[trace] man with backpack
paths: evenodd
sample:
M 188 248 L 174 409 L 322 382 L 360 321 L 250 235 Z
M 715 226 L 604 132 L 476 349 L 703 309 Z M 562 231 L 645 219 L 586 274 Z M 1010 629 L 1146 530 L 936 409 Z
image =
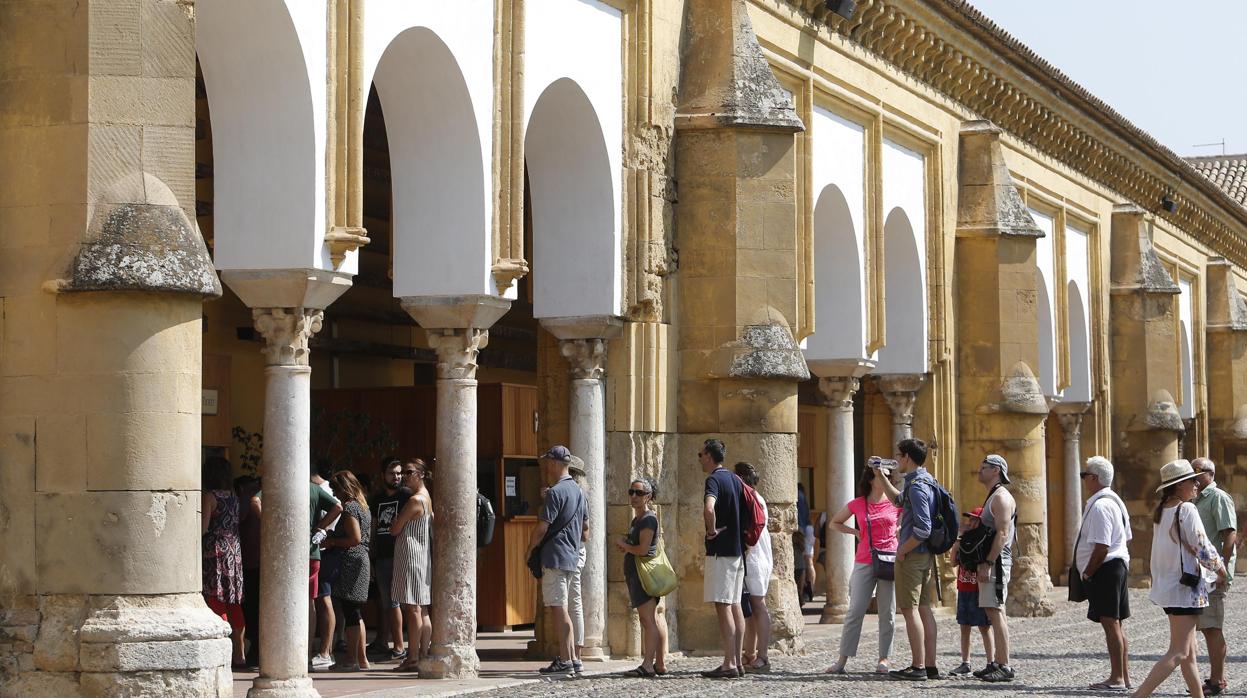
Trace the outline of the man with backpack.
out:
M 745 623 L 741 602 L 744 580 L 742 509 L 743 484 L 737 476 L 723 466 L 727 449 L 720 439 L 707 439 L 697 456 L 706 474 L 703 517 L 705 526 L 704 600 L 715 605 L 724 652 L 724 660 L 718 668 L 700 673 L 707 678 L 736 678 L 745 675 L 741 655 Z
M 927 446 L 923 441 L 910 438 L 898 442 L 896 456 L 899 472 L 904 475 L 902 488 L 899 492 L 887 477 L 883 478 L 884 490 L 902 510 L 899 524 L 894 586 L 896 605 L 905 619 L 912 660 L 910 667 L 889 672 L 890 678 L 917 681 L 942 678 L 936 665 L 936 623 L 931 607 L 932 590 L 938 582 L 935 573 L 935 555 L 946 551 L 931 548 L 942 547 L 948 534 L 945 527 L 946 512 L 940 512 L 939 507 L 948 495 L 924 467 L 927 456 Z M 948 545 L 955 539 L 958 523 L 953 512 L 953 533 Z

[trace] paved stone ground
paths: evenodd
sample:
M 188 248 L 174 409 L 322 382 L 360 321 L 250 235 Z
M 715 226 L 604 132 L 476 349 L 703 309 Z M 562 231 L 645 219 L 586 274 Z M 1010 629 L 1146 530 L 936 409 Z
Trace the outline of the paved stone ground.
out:
M 804 656 L 772 656 L 773 674 L 715 681 L 701 678 L 697 672 L 717 666 L 715 658 L 673 658 L 667 663 L 672 675 L 657 679 L 630 679 L 611 674 L 533 683 L 476 694 L 496 697 L 551 696 L 720 696 L 929 696 L 941 694 L 962 696 L 1113 695 L 1087 690 L 1087 685 L 1107 678 L 1108 668 L 1102 631 L 1085 618 L 1086 605 L 1065 602 L 1063 587 L 1054 591 L 1058 612 L 1050 618 L 1010 619 L 1013 665 L 1019 677 L 1010 684 L 990 684 L 967 678 L 912 683 L 879 678 L 872 673 L 878 648 L 873 616 L 867 617 L 858 658 L 850 663 L 848 676 L 831 676 L 821 673 L 837 656 L 840 626 L 806 625 L 806 646 Z M 1131 658 L 1131 679 L 1137 686 L 1168 646 L 1168 623 L 1162 611 L 1147 600 L 1145 591 L 1135 590 L 1131 599 L 1133 617 L 1125 623 Z M 939 615 L 938 665 L 945 672 L 959 662 L 959 631 L 952 616 Z M 1242 695 L 1247 677 L 1247 655 L 1242 644 L 1247 636 L 1230 630 L 1229 693 Z M 899 613 L 892 658 L 893 666 L 907 666 L 910 652 Z M 1227 603 L 1227 628 L 1243 627 L 1247 620 L 1247 603 Z M 1187 696 L 1178 671 L 1154 695 Z M 984 663 L 981 645 L 976 632 L 972 645 L 972 662 L 977 670 Z M 807 618 L 816 606 L 808 605 Z

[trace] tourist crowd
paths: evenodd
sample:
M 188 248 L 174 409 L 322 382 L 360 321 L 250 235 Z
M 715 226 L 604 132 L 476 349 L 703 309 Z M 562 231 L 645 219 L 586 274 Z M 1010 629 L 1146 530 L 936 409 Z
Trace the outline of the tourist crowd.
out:
M 925 467 L 929 451 L 923 440 L 900 440 L 894 458 L 870 457 L 862 470 L 856 497 L 820 520 L 821 535 L 852 535 L 856 543 L 838 659 L 826 672 L 842 676 L 857 653 L 865 617 L 873 604 L 878 616 L 879 650 L 874 672 L 899 680 L 920 681 L 970 676 L 990 683 L 1015 680 L 1006 610 L 1014 555 L 1017 510 L 1005 457 L 985 455 L 976 474 L 987 493 L 983 502 L 958 515 L 955 500 Z M 1223 631 L 1225 599 L 1231 583 L 1238 543 L 1233 499 L 1216 485 L 1216 465 L 1207 458 L 1171 461 L 1161 469 L 1153 520 L 1150 600 L 1164 610 L 1170 629 L 1170 647 L 1136 688 L 1131 682 L 1125 621 L 1131 616 L 1128 589 L 1132 527 L 1126 505 L 1113 490 L 1114 466 L 1104 457 L 1090 457 L 1080 475 L 1087 498 L 1071 558 L 1069 599 L 1087 603 L 1087 618 L 1104 630 L 1109 676 L 1087 690 L 1124 691 L 1145 697 L 1178 668 L 1192 696 L 1219 695 L 1226 689 L 1227 644 Z M 310 661 L 311 670 L 354 671 L 369 667 L 369 655 L 401 661 L 395 670 L 415 672 L 430 648 L 431 552 L 434 505 L 427 485 L 432 474 L 421 459 L 386 459 L 371 494 L 354 473 L 320 466 L 310 482 L 309 594 L 313 601 L 309 627 L 319 642 Z M 766 600 L 774 569 L 767 502 L 757 490 L 762 474 L 747 461 L 726 468 L 726 444 L 709 438 L 696 454 L 706 475 L 702 517 L 705 528 L 704 602 L 715 607 L 724 660 L 701 675 L 721 680 L 768 672 L 771 619 Z M 527 550 L 528 567 L 539 580 L 542 605 L 550 616 L 557 656 L 540 673 L 572 677 L 582 671 L 584 632 L 581 581 L 589 523 L 584 462 L 558 444 L 541 456 L 542 502 Z M 263 499 L 258 479 L 231 479 L 229 462 L 209 457 L 203 467 L 203 593 L 210 608 L 231 624 L 235 668 L 258 665 L 259 524 Z M 642 662 L 626 676 L 651 677 L 666 675 L 667 627 L 659 602 L 679 583 L 663 549 L 655 480 L 644 476 L 629 483 L 627 497 L 633 513 L 627 533 L 613 542 L 622 554 L 628 600 L 640 620 Z M 956 621 L 960 627 L 960 662 L 945 674 L 936 666 L 936 619 L 931 606 L 940 597 L 940 560 L 955 566 Z M 803 487 L 798 490 L 798 521 L 793 534 L 797 593 L 808 599 L 815 583 L 815 533 Z M 903 616 L 911 654 L 907 667 L 890 666 L 897 609 Z M 367 646 L 363 608 L 371 597 L 378 605 L 375 641 Z M 1201 682 L 1196 631 L 1204 633 L 1211 674 Z M 971 642 L 976 628 L 986 656 L 981 670 L 972 667 Z M 334 661 L 334 640 L 341 633 L 342 660 Z

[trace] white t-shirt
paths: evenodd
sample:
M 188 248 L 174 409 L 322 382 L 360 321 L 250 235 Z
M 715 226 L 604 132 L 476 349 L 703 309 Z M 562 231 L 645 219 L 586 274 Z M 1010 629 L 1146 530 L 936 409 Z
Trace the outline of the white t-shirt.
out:
M 751 595 L 765 596 L 769 586 L 769 582 L 773 569 L 773 554 L 769 530 L 764 530 L 758 541 L 757 545 L 747 549 L 745 564 L 746 569 L 745 586 Z M 765 516 L 769 516 L 767 505 L 761 494 L 757 494 L 758 501 L 762 508 Z
M 1117 496 L 1106 488 L 1091 497 L 1085 507 L 1077 547 L 1075 553 L 1077 566 L 1080 572 L 1085 572 L 1096 544 L 1106 545 L 1108 549 L 1104 562 L 1119 558 L 1129 564 L 1129 554 L 1127 544 L 1132 535 L 1127 523 L 1127 519 L 1124 507 Z

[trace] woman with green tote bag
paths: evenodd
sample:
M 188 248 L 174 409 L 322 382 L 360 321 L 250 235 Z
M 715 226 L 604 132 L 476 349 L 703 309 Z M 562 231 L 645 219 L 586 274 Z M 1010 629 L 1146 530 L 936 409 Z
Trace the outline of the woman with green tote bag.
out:
M 638 611 L 642 632 L 642 646 L 643 660 L 641 665 L 624 674 L 633 677 L 652 677 L 666 674 L 665 657 L 667 646 L 667 630 L 665 619 L 657 612 L 658 598 L 673 590 L 671 583 L 676 577 L 660 545 L 658 518 L 651 508 L 657 485 L 651 478 L 642 478 L 631 482 L 628 492 L 630 504 L 634 511 L 629 533 L 616 541 L 617 547 L 625 553 L 624 570 L 631 606 Z

